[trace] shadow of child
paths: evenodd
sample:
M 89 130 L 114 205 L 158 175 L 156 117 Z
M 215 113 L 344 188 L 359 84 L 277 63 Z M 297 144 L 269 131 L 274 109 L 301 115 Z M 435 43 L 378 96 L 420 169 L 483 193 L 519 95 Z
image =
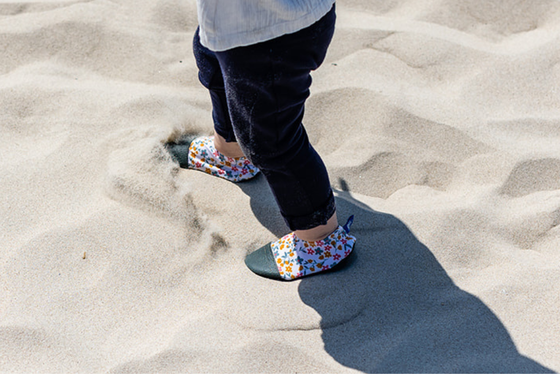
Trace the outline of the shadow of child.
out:
M 336 198 L 340 218 L 355 214 L 352 234 L 358 238 L 353 262 L 334 273 L 303 278 L 299 286 L 299 293 L 303 302 L 316 310 L 321 316 L 322 337 L 326 351 L 342 365 L 366 372 L 516 372 L 549 373 L 553 371 L 520 354 L 503 324 L 481 300 L 457 287 L 428 248 L 417 239 L 404 223 L 391 215 L 376 212 L 354 199 L 344 191 Z

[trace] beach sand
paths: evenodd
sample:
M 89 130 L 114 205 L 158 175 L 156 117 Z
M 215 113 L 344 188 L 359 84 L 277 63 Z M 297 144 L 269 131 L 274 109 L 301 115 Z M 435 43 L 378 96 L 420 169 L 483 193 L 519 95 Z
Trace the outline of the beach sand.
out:
M 311 140 L 327 165 L 336 196 L 340 221 L 355 214 L 353 233 L 357 238 L 353 262 L 336 272 L 285 283 L 257 277 L 244 266 L 244 256 L 271 240 L 288 233 L 263 176 L 237 185 L 196 171 L 180 169 L 162 145 L 185 134 L 211 134 L 212 128 L 210 96 L 198 82 L 191 42 L 196 25 L 195 0 L 6 1 L 0 2 L 0 372 L 120 372 L 560 372 L 560 79 L 560 1 L 479 0 L 338 0 L 337 30 L 324 65 L 316 71 L 304 121 Z

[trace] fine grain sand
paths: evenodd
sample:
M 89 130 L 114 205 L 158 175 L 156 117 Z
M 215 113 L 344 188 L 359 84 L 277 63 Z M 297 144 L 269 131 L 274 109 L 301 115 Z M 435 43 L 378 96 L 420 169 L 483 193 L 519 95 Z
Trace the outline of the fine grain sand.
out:
M 180 169 L 162 145 L 184 134 L 209 134 L 212 130 L 210 97 L 199 83 L 190 40 L 197 25 L 195 0 L 96 0 L 22 1 L 0 1 L 0 372 L 129 372 L 560 372 L 560 29 L 560 2 L 553 0 L 339 0 L 337 30 L 324 66 L 316 71 L 304 121 L 310 137 L 329 169 L 341 220 L 355 214 L 354 234 L 358 239 L 354 261 L 340 271 L 282 284 L 255 276 L 242 263 L 246 255 L 267 242 L 288 233 L 263 176 L 237 185 L 196 171 Z

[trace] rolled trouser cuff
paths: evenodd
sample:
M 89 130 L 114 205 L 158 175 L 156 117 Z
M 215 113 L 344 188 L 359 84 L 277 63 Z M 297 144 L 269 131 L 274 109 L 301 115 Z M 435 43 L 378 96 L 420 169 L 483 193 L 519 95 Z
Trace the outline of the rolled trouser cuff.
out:
M 331 218 L 336 211 L 336 205 L 335 201 L 334 196 L 331 189 L 331 191 L 328 199 L 321 207 L 310 214 L 305 215 L 301 216 L 292 216 L 282 215 L 288 227 L 292 230 L 305 230 L 313 228 L 321 225 L 325 225 L 330 217 Z

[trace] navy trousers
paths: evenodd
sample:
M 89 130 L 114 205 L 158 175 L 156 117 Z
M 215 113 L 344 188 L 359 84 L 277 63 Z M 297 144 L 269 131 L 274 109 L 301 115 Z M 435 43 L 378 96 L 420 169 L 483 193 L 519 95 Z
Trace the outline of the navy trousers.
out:
M 213 52 L 201 45 L 198 30 L 195 34 L 193 46 L 201 83 L 209 90 L 213 107 L 213 118 L 216 132 L 230 142 L 237 141 L 248 159 L 261 170 L 269 184 L 284 219 L 291 230 L 303 230 L 325 224 L 335 211 L 335 203 L 326 168 L 320 157 L 311 145 L 302 123 L 305 102 L 308 97 L 311 80 L 310 72 L 320 66 L 324 59 L 333 35 L 336 16 L 334 6 L 330 12 L 310 27 L 264 42 L 248 46 L 234 48 L 223 52 Z

